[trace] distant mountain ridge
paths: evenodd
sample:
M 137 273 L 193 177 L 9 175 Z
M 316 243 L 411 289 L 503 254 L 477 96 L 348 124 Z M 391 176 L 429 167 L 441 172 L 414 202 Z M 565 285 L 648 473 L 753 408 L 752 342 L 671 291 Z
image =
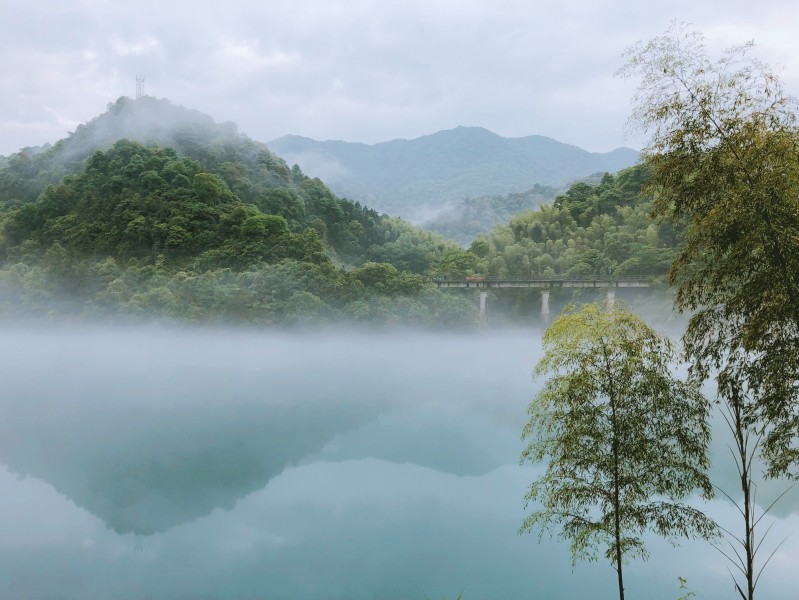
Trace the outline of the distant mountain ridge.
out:
M 319 141 L 297 135 L 287 135 L 267 143 L 270 149 L 291 164 L 296 163 L 308 174 L 322 178 L 336 194 L 365 203 L 378 210 L 420 220 L 424 214 L 469 197 L 521 192 L 537 185 L 562 186 L 579 178 L 598 172 L 616 172 L 637 162 L 640 153 L 630 148 L 619 148 L 607 153 L 595 153 L 539 135 L 516 138 L 506 138 L 480 127 L 461 127 L 409 140 L 399 139 L 371 145 L 340 141 Z

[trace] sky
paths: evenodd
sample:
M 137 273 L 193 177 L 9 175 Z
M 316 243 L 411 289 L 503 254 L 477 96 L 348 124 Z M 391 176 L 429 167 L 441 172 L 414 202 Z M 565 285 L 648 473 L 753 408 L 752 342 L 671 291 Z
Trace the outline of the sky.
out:
M 210 115 L 219 122 L 233 121 L 250 137 L 263 142 L 288 134 L 370 143 L 400 138 L 409 139 L 462 125 L 484 127 L 509 138 L 540 134 L 593 151 L 608 151 L 620 146 L 642 147 L 646 138 L 626 126 L 636 82 L 614 77 L 626 47 L 664 32 L 674 20 L 693 24 L 714 51 L 754 39 L 757 56 L 776 67 L 791 94 L 799 93 L 799 9 L 794 0 L 741 1 L 679 0 L 661 2 L 634 0 L 289 0 L 168 1 L 142 0 L 0 0 L 0 154 L 9 154 L 23 147 L 52 143 L 100 113 L 120 96 L 136 96 L 136 75 L 145 76 L 145 93 Z

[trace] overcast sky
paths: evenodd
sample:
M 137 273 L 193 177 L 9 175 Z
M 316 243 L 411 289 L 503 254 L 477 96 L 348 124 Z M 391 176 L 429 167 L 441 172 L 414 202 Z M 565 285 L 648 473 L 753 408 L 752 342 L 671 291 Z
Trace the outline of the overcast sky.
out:
M 285 134 L 371 143 L 397 138 L 412 138 L 461 125 L 482 126 L 508 137 L 542 134 L 595 151 L 606 151 L 622 145 L 640 147 L 643 140 L 625 130 L 634 82 L 614 79 L 624 47 L 664 32 L 674 19 L 689 22 L 704 33 L 712 47 L 722 48 L 754 39 L 758 56 L 779 67 L 791 93 L 799 91 L 799 8 L 795 1 L 685 0 L 655 2 L 640 0 L 395 0 L 168 0 L 0 0 L 0 154 L 8 154 L 22 147 L 55 141 L 99 113 L 120 96 L 135 96 L 137 74 L 144 74 L 147 94 L 208 113 L 218 121 L 233 121 L 254 140 L 267 141 Z

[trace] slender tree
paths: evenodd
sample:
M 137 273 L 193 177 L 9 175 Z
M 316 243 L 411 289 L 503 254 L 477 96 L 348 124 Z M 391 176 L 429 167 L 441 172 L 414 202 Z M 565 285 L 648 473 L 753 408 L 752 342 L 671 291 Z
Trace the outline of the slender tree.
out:
M 730 373 L 724 372 L 718 376 L 718 383 L 724 390 L 719 396 L 724 400 L 718 406 L 733 440 L 729 447 L 738 476 L 740 495 L 737 499 L 721 487 L 713 486 L 735 506 L 740 515 L 743 527 L 738 533 L 722 526 L 725 545 L 713 545 L 731 564 L 734 570 L 730 572 L 735 584 L 735 588 L 742 600 L 753 600 L 758 582 L 765 568 L 785 540 L 770 548 L 763 545 L 774 523 L 763 529 L 761 523 L 771 510 L 792 487 L 787 488 L 762 509 L 758 510 L 756 476 L 754 462 L 763 440 L 763 433 L 755 428 L 749 415 L 753 408 L 751 397 L 740 382 L 730 377 Z M 769 550 L 768 556 L 763 560 L 760 554 Z
M 604 308 L 589 304 L 579 310 L 569 309 L 551 324 L 544 336 L 545 354 L 534 372 L 548 379 L 529 407 L 530 418 L 522 433 L 529 442 L 522 454 L 522 462 L 546 461 L 545 473 L 532 483 L 524 499 L 538 508 L 524 519 L 520 533 L 541 527 L 540 533 L 559 527 L 561 537 L 569 541 L 573 559 L 596 560 L 599 547 L 605 547 L 605 555 L 617 572 L 619 599 L 624 600 L 623 566 L 628 559 L 648 557 L 642 536 L 647 529 L 673 541 L 680 537 L 709 537 L 715 534 L 715 524 L 696 509 L 680 501 L 697 490 L 704 498 L 712 497 L 712 487 L 706 474 L 710 434 L 708 422 L 709 404 L 696 387 L 674 378 L 670 372 L 675 359 L 673 347 L 625 307 Z
M 701 34 L 677 24 L 664 35 L 629 48 L 622 75 L 640 78 L 632 121 L 652 136 L 642 155 L 651 175 L 648 190 L 656 196 L 655 216 L 687 222 L 685 239 L 671 268 L 670 281 L 676 288 L 676 307 L 692 313 L 684 340 L 696 380 L 721 372 L 742 383 L 751 398 L 751 409 L 744 412 L 744 424 L 768 425 L 762 448 L 771 475 L 791 473 L 799 461 L 799 451 L 794 443 L 799 432 L 799 131 L 796 126 L 796 101 L 784 92 L 780 81 L 770 68 L 751 56 L 752 44 L 731 48 L 717 62 L 709 59 Z M 733 387 L 718 386 L 724 403 L 733 399 L 723 396 Z
M 730 535 L 732 555 L 727 555 L 744 577 L 744 585 L 735 584 L 743 600 L 752 600 L 763 566 L 755 565 L 762 538 L 755 533 L 762 516 L 755 518 L 756 502 L 752 468 L 757 453 L 766 460 L 769 476 L 794 475 L 799 458 L 796 440 L 799 433 L 799 131 L 796 126 L 797 102 L 783 91 L 780 80 L 769 67 L 751 56 L 752 43 L 729 49 L 717 62 L 709 59 L 702 36 L 683 25 L 674 25 L 666 34 L 630 48 L 621 75 L 641 77 L 633 121 L 652 135 L 643 157 L 651 176 L 648 190 L 656 196 L 655 216 L 687 222 L 685 240 L 670 271 L 670 281 L 676 288 L 676 307 L 692 313 L 684 340 L 692 380 L 699 382 L 715 376 L 721 409 L 733 435 L 733 456 L 740 475 L 740 502 L 728 495 L 742 513 L 743 534 Z

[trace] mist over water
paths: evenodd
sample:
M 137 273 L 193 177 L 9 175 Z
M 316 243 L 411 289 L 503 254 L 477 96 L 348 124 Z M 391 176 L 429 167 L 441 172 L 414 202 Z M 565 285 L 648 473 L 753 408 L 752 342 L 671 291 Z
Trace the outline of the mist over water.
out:
M 536 389 L 530 373 L 541 352 L 539 332 L 526 330 L 454 335 L 413 332 L 294 334 L 213 329 L 63 327 L 47 330 L 6 324 L 2 329 L 0 426 L 0 598 L 248 599 L 387 598 L 475 598 L 614 598 L 616 576 L 606 562 L 571 564 L 565 543 L 516 534 L 524 515 L 522 496 L 537 469 L 517 465 L 527 406 Z M 653 538 L 649 563 L 633 562 L 626 571 L 628 597 L 675 600 L 679 595 L 677 576 L 685 577 L 699 598 L 729 598 L 733 593 L 725 561 L 704 542 L 687 542 L 677 549 Z M 794 535 L 783 547 L 760 582 L 763 598 L 796 598 L 799 543 Z M 773 533 L 775 543 L 799 526 L 792 497 Z M 732 506 L 714 500 L 708 512 L 733 528 L 737 525 Z M 717 470 L 728 479 L 720 456 Z

